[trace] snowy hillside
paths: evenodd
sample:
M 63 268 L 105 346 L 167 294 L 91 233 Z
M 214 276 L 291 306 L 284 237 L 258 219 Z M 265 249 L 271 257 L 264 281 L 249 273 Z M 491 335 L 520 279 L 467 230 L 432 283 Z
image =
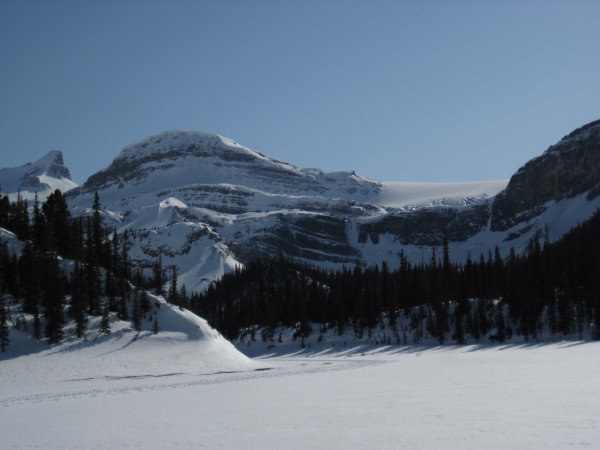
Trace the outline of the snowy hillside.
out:
M 32 200 L 37 192 L 40 201 L 44 199 L 57 188 L 63 192 L 76 188 L 77 184 L 71 180 L 69 171 L 64 164 L 62 153 L 56 150 L 48 153 L 36 162 L 13 168 L 4 168 L 0 169 L 0 179 L 1 193 L 8 194 L 11 200 L 16 199 L 17 192 L 20 190 L 21 194 L 24 199 Z
M 185 374 L 198 375 L 229 371 L 244 371 L 253 370 L 261 366 L 240 353 L 204 320 L 188 311 L 166 303 L 162 298 L 150 295 L 152 308 L 143 322 L 140 333 L 133 330 L 129 322 L 119 320 L 113 316 L 111 320 L 111 334 L 105 335 L 99 331 L 100 317 L 93 317 L 84 340 L 76 338 L 71 325 L 65 329 L 66 338 L 62 343 L 50 346 L 44 342 L 34 340 L 29 332 L 11 328 L 9 352 L 0 354 L 0 363 L 2 367 L 2 387 L 3 395 L 15 396 L 20 395 L 34 396 L 48 385 L 54 385 L 58 389 L 67 391 L 70 384 L 77 381 L 86 383 L 91 388 L 96 388 L 114 380 L 149 379 Z M 153 325 L 155 317 L 160 329 L 158 334 L 153 334 Z

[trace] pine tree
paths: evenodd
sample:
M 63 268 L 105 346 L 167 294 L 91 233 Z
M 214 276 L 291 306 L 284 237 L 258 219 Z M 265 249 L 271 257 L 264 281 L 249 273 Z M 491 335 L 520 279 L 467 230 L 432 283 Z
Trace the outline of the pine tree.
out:
M 11 264 L 10 259 L 8 254 L 7 243 L 0 240 L 0 294 L 5 293 L 9 286 L 9 277 L 7 277 L 7 273 Z
M 39 314 L 37 308 L 37 304 L 36 306 L 33 321 L 33 333 L 34 337 L 37 341 L 41 339 L 41 323 Z
M 9 224 L 10 201 L 7 195 L 0 195 L 0 227 L 8 228 Z
M 129 320 L 129 313 L 127 305 L 126 297 L 130 295 L 129 291 L 125 295 L 125 292 L 120 298 L 119 305 L 119 309 L 117 315 L 117 317 L 121 320 L 125 321 Z
M 56 189 L 52 194 L 50 194 L 42 206 L 46 226 L 48 229 L 47 248 L 57 251 L 61 255 L 65 257 L 69 257 L 73 256 L 73 249 L 76 247 L 73 245 L 74 237 L 71 232 L 71 215 L 65 198 L 60 190 Z
M 110 306 L 109 301 L 105 301 L 104 304 L 102 317 L 100 323 L 100 330 L 102 334 L 107 335 L 111 334 L 110 321 Z
M 45 315 L 47 319 L 46 326 L 45 335 L 49 343 L 58 343 L 63 336 L 63 316 L 64 286 L 63 275 L 58 265 L 58 261 L 55 254 L 47 254 L 43 261 L 42 288 L 43 298 L 43 302 L 45 309 Z
M 131 324 L 133 329 L 137 331 L 141 331 L 141 312 L 139 295 L 137 290 L 135 290 L 133 296 L 133 301 L 131 317 Z
M 170 287 L 169 292 L 169 302 L 173 304 L 178 304 L 178 289 L 177 285 L 178 281 L 177 276 L 177 267 L 178 266 L 175 265 L 171 266 L 172 272 Z
M 151 307 L 151 306 L 147 292 L 143 289 L 140 295 L 140 308 L 142 315 L 143 315 L 147 314 Z
M 102 243 L 104 234 L 102 226 L 102 221 L 101 208 L 99 196 L 98 191 L 95 191 L 94 197 L 94 201 L 92 207 L 91 239 L 93 247 L 94 252 L 99 261 L 103 263 L 103 248 Z
M 100 262 L 96 240 L 93 221 L 88 220 L 86 224 L 87 232 L 87 238 L 85 246 L 85 263 L 84 267 L 85 279 L 84 291 L 87 305 L 87 309 L 89 313 L 95 315 L 100 313 L 100 305 L 99 301 L 102 294 L 102 285 L 100 275 Z
M 122 278 L 126 279 L 130 279 L 131 276 L 129 263 L 128 246 L 128 240 L 129 236 L 127 230 L 125 230 L 122 237 L 121 242 L 122 249 L 121 260 L 122 266 L 120 274 Z
M 79 339 L 84 336 L 87 329 L 88 320 L 85 309 L 86 309 L 86 304 L 84 296 L 84 274 L 78 261 L 76 261 L 72 276 L 71 285 L 72 292 L 71 299 L 70 312 L 75 321 L 76 327 L 76 335 Z
M 164 282 L 162 262 L 162 255 L 163 254 L 159 253 L 158 259 L 153 267 L 153 282 L 156 295 L 163 296 L 163 286 Z
M 10 342 L 9 330 L 8 323 L 8 312 L 7 308 L 5 304 L 4 297 L 0 293 L 0 346 L 1 352 L 5 352 Z
M 27 200 L 23 199 L 19 189 L 16 202 L 10 205 L 7 223 L 7 227 L 16 234 L 19 239 L 24 240 L 29 239 L 29 231 L 30 225 L 29 221 L 28 206 Z
M 189 300 L 186 287 L 185 284 L 182 284 L 179 294 L 180 304 L 182 303 L 186 304 L 186 307 L 189 307 Z
M 120 274 L 122 273 L 120 249 L 119 235 L 115 227 L 112 234 L 112 243 L 111 260 L 111 264 L 110 271 L 116 274 Z
M 39 200 L 36 192 L 34 200 L 33 213 L 31 228 L 30 232 L 30 236 L 33 242 L 33 247 L 40 249 L 45 249 L 47 241 L 46 224 L 45 219 L 40 210 Z
M 27 241 L 24 246 L 20 257 L 18 261 L 18 270 L 19 290 L 23 299 L 23 307 L 25 313 L 35 313 L 37 305 L 41 296 L 41 259 L 39 255 L 35 250 L 31 241 Z

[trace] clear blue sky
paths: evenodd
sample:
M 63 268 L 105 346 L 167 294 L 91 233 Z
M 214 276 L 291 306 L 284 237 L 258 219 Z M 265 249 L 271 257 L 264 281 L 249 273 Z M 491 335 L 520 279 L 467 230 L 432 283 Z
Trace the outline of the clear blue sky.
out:
M 410 181 L 464 181 L 507 178 L 521 165 L 575 128 L 600 117 L 600 2 L 595 0 L 483 1 L 365 1 L 323 0 L 158 1 L 154 0 L 64 1 L 1 0 L 0 5 L 0 167 L 14 167 L 36 159 L 52 149 L 61 149 L 75 181 L 81 183 L 91 174 L 109 164 L 121 148 L 148 135 L 171 129 L 208 131 L 227 136 L 246 146 L 301 167 L 317 167 L 327 170 L 356 170 L 359 174 L 381 180 Z

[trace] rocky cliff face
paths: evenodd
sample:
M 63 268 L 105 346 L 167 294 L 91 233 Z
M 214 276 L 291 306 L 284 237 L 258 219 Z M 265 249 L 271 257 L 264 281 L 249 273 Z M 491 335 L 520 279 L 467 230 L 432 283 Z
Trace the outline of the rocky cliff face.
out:
M 291 194 L 347 198 L 367 196 L 380 189 L 380 184 L 349 172 L 325 173 L 317 169 L 300 169 L 246 148 L 227 138 L 207 133 L 184 131 L 170 131 L 153 136 L 124 148 L 110 166 L 90 177 L 81 190 L 83 194 L 115 187 L 131 191 L 134 187 L 137 194 L 153 192 L 157 189 L 179 189 L 189 185 L 202 186 L 216 186 L 233 185 L 267 192 L 272 195 L 287 195 Z
M 587 192 L 589 201 L 600 194 L 600 121 L 595 121 L 574 131 L 550 148 L 539 157 L 532 159 L 514 174 L 505 191 L 499 194 L 493 203 L 491 229 L 495 231 L 504 231 L 520 223 L 526 222 L 538 216 L 548 208 L 548 202 L 559 201 Z

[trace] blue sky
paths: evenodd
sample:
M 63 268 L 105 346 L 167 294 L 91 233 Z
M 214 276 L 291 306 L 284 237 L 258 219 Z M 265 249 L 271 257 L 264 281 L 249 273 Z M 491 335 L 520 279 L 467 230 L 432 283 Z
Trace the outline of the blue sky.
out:
M 406 181 L 466 181 L 509 178 L 520 166 L 577 127 L 600 118 L 600 60 L 597 47 L 600 40 L 600 1 L 341 1 L 260 1 L 49 1 L 3 0 L 0 4 L 0 167 L 11 167 L 35 160 L 51 149 L 61 149 L 75 181 L 82 183 L 89 175 L 108 165 L 124 146 L 151 134 L 172 129 L 208 131 L 229 137 L 250 148 L 302 167 L 317 167 L 327 170 L 356 170 L 359 174 L 381 180 Z

